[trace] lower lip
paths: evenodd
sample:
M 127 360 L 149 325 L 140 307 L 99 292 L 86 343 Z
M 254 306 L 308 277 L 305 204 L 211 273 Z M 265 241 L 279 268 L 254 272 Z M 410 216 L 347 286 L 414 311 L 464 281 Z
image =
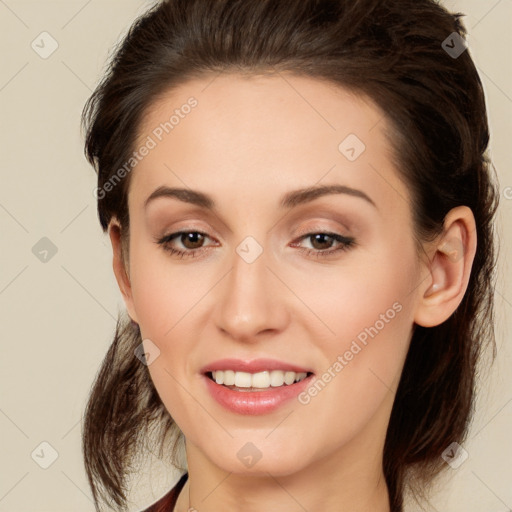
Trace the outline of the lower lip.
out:
M 246 415 L 256 415 L 269 413 L 277 409 L 282 405 L 295 397 L 303 391 L 310 384 L 313 374 L 299 382 L 293 384 L 270 388 L 265 391 L 241 391 L 233 390 L 222 385 L 218 384 L 205 374 L 206 385 L 211 395 L 220 405 L 233 412 Z

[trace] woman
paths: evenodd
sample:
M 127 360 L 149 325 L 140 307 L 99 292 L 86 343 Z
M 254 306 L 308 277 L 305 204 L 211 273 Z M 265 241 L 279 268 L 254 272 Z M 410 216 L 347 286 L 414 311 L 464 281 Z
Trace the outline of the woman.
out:
M 135 22 L 114 56 L 110 69 L 84 108 L 87 157 L 98 173 L 98 212 L 102 229 L 110 234 L 114 255 L 113 268 L 129 314 L 119 319 L 114 339 L 93 386 L 86 412 L 83 445 L 86 468 L 98 510 L 101 499 L 120 508 L 126 504 L 126 483 L 136 457 L 145 455 L 152 439 L 160 448 L 159 457 L 175 457 L 179 440 L 185 441 L 187 470 L 175 488 L 147 510 L 249 511 L 278 510 L 402 512 L 404 491 L 410 489 L 421 497 L 449 457 L 461 458 L 472 409 L 476 366 L 483 346 L 494 343 L 493 286 L 495 247 L 492 226 L 498 196 L 486 153 L 489 137 L 482 86 L 464 41 L 465 30 L 459 18 L 430 0 L 261 0 L 171 0 L 160 3 Z

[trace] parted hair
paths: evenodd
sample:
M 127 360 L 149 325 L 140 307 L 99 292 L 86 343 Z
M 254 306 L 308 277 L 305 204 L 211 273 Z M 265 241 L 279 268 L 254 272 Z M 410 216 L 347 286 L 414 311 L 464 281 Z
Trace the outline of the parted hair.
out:
M 442 231 L 444 218 L 450 209 L 463 204 L 471 208 L 476 221 L 477 247 L 467 290 L 458 308 L 446 321 L 435 327 L 414 326 L 412 339 L 395 398 L 384 445 L 383 464 L 392 512 L 402 512 L 406 488 L 422 495 L 445 466 L 441 454 L 453 441 L 464 442 L 473 414 L 478 366 L 485 346 L 495 350 L 493 295 L 497 252 L 493 220 L 500 196 L 487 152 L 489 133 L 484 91 L 469 49 L 454 57 L 442 45 L 447 38 L 467 35 L 459 13 L 453 14 L 433 0 L 169 0 L 158 3 L 137 18 L 111 54 L 106 72 L 85 105 L 82 115 L 86 156 L 98 175 L 98 190 L 109 190 L 97 198 L 100 225 L 105 233 L 112 218 L 119 220 L 126 259 L 129 235 L 128 195 L 131 172 L 115 187 L 104 187 L 133 153 L 145 113 L 164 94 L 191 79 L 220 73 L 271 74 L 287 72 L 323 80 L 370 97 L 383 111 L 390 128 L 387 135 L 396 169 L 410 190 L 416 243 L 432 240 Z M 161 456 L 174 461 L 178 439 L 183 435 L 158 396 L 146 367 L 133 353 L 142 340 L 139 329 L 123 311 L 118 318 L 113 340 L 92 384 L 84 415 L 82 444 L 85 466 L 97 511 L 103 502 L 126 511 L 128 491 L 127 475 L 137 468 L 135 460 L 155 443 Z M 173 439 L 172 450 L 163 441 Z

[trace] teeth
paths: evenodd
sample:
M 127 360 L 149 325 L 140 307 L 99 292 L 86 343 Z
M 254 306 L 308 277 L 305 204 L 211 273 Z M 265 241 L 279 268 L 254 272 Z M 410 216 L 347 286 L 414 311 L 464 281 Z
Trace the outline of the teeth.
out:
M 282 371 L 278 370 L 268 371 L 264 371 L 253 374 L 246 372 L 237 372 L 230 370 L 220 370 L 212 372 L 212 376 L 216 383 L 228 386 L 234 386 L 244 388 L 248 388 L 252 387 L 262 389 L 272 387 L 278 387 L 284 384 L 289 385 L 302 380 L 308 376 L 306 372 L 297 373 L 292 371 Z

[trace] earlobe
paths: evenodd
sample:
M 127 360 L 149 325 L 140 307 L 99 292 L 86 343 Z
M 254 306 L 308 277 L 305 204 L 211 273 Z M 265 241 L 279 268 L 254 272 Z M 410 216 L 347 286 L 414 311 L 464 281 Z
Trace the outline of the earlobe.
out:
M 132 320 L 138 323 L 137 316 L 135 312 L 130 279 L 129 275 L 129 271 L 126 267 L 125 260 L 126 255 L 123 247 L 121 233 L 121 227 L 116 220 L 112 220 L 109 225 L 108 230 L 109 236 L 112 244 L 113 254 L 113 268 L 116 279 L 117 282 L 125 303 L 128 313 Z
M 434 253 L 428 264 L 429 278 L 424 280 L 424 285 L 418 288 L 419 297 L 414 322 L 425 327 L 432 327 L 440 324 L 450 317 L 462 301 L 467 288 L 476 250 L 476 226 L 472 210 L 466 206 L 460 206 L 451 210 L 445 218 L 443 235 L 434 243 Z

